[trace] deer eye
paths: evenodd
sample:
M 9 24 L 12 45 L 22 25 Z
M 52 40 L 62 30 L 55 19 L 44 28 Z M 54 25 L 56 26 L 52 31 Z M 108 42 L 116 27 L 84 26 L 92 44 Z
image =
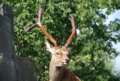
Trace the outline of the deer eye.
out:
M 56 52 L 57 55 L 59 55 L 59 52 Z
M 69 54 L 66 55 L 69 56 Z

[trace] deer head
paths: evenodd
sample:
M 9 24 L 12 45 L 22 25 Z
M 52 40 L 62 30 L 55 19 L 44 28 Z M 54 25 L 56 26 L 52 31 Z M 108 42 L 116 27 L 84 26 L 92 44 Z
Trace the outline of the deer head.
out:
M 58 64 L 58 65 L 62 66 L 60 65 L 64 65 L 68 63 L 69 63 L 69 59 L 68 56 L 71 48 L 68 47 L 72 40 L 72 39 L 76 37 L 76 29 L 75 25 L 74 18 L 72 15 L 71 18 L 68 19 L 71 21 L 72 25 L 72 32 L 70 36 L 67 41 L 67 43 L 63 46 L 58 46 L 58 44 L 56 40 L 46 31 L 44 27 L 41 23 L 42 22 L 40 22 L 42 17 L 43 11 L 43 10 L 41 7 L 38 14 L 37 12 L 38 18 L 38 22 L 35 24 L 31 26 L 27 27 L 25 28 L 27 28 L 26 32 L 27 32 L 33 28 L 37 26 L 38 26 L 49 39 L 54 45 L 54 47 L 47 42 L 46 41 L 46 46 L 48 51 L 51 52 L 53 57 L 52 58 L 56 59 L 56 64 L 57 63 L 58 63 L 57 57 L 58 58 L 60 59 L 58 60 L 62 60 L 60 64 Z M 56 55 L 56 58 L 55 57 Z
M 51 52 L 52 56 L 51 60 L 53 64 L 57 67 L 61 67 L 68 64 L 69 63 L 69 59 L 68 56 L 71 49 L 71 47 L 67 48 L 65 46 L 61 46 L 55 47 L 51 45 L 47 42 L 46 43 L 47 51 Z

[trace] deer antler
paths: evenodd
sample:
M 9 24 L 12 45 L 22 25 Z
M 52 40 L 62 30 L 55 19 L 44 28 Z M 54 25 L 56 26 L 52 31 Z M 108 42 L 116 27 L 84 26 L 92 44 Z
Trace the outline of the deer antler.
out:
M 71 18 L 68 19 L 71 21 L 72 27 L 72 32 L 69 38 L 68 39 L 66 45 L 65 43 L 65 47 L 69 48 L 68 47 L 70 43 L 71 43 L 73 38 L 76 38 L 76 28 L 74 18 L 72 15 Z
M 31 26 L 25 27 L 27 28 L 26 32 L 30 31 L 31 29 L 37 26 L 39 27 L 48 38 L 54 45 L 56 48 L 58 46 L 57 41 L 49 34 L 41 23 L 42 13 L 43 15 L 43 9 L 41 7 L 38 13 L 37 12 L 38 18 L 38 22 L 35 24 Z

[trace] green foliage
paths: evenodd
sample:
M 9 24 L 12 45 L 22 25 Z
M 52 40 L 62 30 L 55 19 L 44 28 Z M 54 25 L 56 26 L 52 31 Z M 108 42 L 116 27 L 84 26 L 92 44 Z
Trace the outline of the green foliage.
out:
M 15 46 L 16 50 L 14 54 L 27 57 L 31 59 L 34 63 L 34 67 L 37 74 L 37 80 L 40 81 L 47 81 L 49 80 L 48 76 L 48 72 L 50 59 L 50 55 L 45 49 L 45 44 L 44 44 L 47 39 L 44 35 L 40 30 L 39 28 L 36 28 L 27 33 L 28 34 L 23 35 L 24 31 L 24 26 L 28 26 L 33 24 L 37 22 L 37 17 L 35 13 L 38 12 L 39 6 L 41 6 L 44 10 L 43 18 L 42 22 L 45 27 L 50 34 L 55 38 L 59 40 L 60 44 L 60 45 L 64 45 L 69 36 L 71 32 L 71 25 L 69 20 L 68 19 L 70 15 L 74 15 L 77 29 L 80 30 L 80 31 L 77 37 L 73 42 L 71 45 L 73 48 L 70 58 L 71 58 L 71 61 L 68 67 L 78 76 L 80 77 L 82 81 L 106 81 L 113 80 L 113 76 L 111 76 L 110 72 L 105 67 L 105 63 L 104 63 L 107 58 L 110 55 L 114 53 L 115 55 L 116 51 L 112 48 L 112 46 L 111 42 L 115 42 L 120 41 L 120 35 L 116 34 L 114 37 L 112 33 L 117 32 L 120 30 L 120 26 L 119 22 L 120 20 L 117 19 L 109 24 L 110 25 L 105 25 L 104 22 L 106 21 L 107 15 L 111 14 L 113 12 L 118 9 L 120 9 L 119 0 L 67 0 L 15 0 L 4 0 L 3 2 L 7 3 L 13 7 L 14 14 L 14 18 Z M 102 9 L 106 9 L 106 10 L 105 14 L 102 13 Z

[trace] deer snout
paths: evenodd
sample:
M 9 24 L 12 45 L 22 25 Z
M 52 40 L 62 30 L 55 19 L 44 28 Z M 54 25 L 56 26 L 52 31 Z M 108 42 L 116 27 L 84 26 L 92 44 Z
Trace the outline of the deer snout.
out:
M 62 59 L 62 64 L 67 65 L 69 63 L 69 59 L 64 59 L 63 61 Z
M 66 63 L 68 64 L 70 60 L 69 59 L 65 59 Z

